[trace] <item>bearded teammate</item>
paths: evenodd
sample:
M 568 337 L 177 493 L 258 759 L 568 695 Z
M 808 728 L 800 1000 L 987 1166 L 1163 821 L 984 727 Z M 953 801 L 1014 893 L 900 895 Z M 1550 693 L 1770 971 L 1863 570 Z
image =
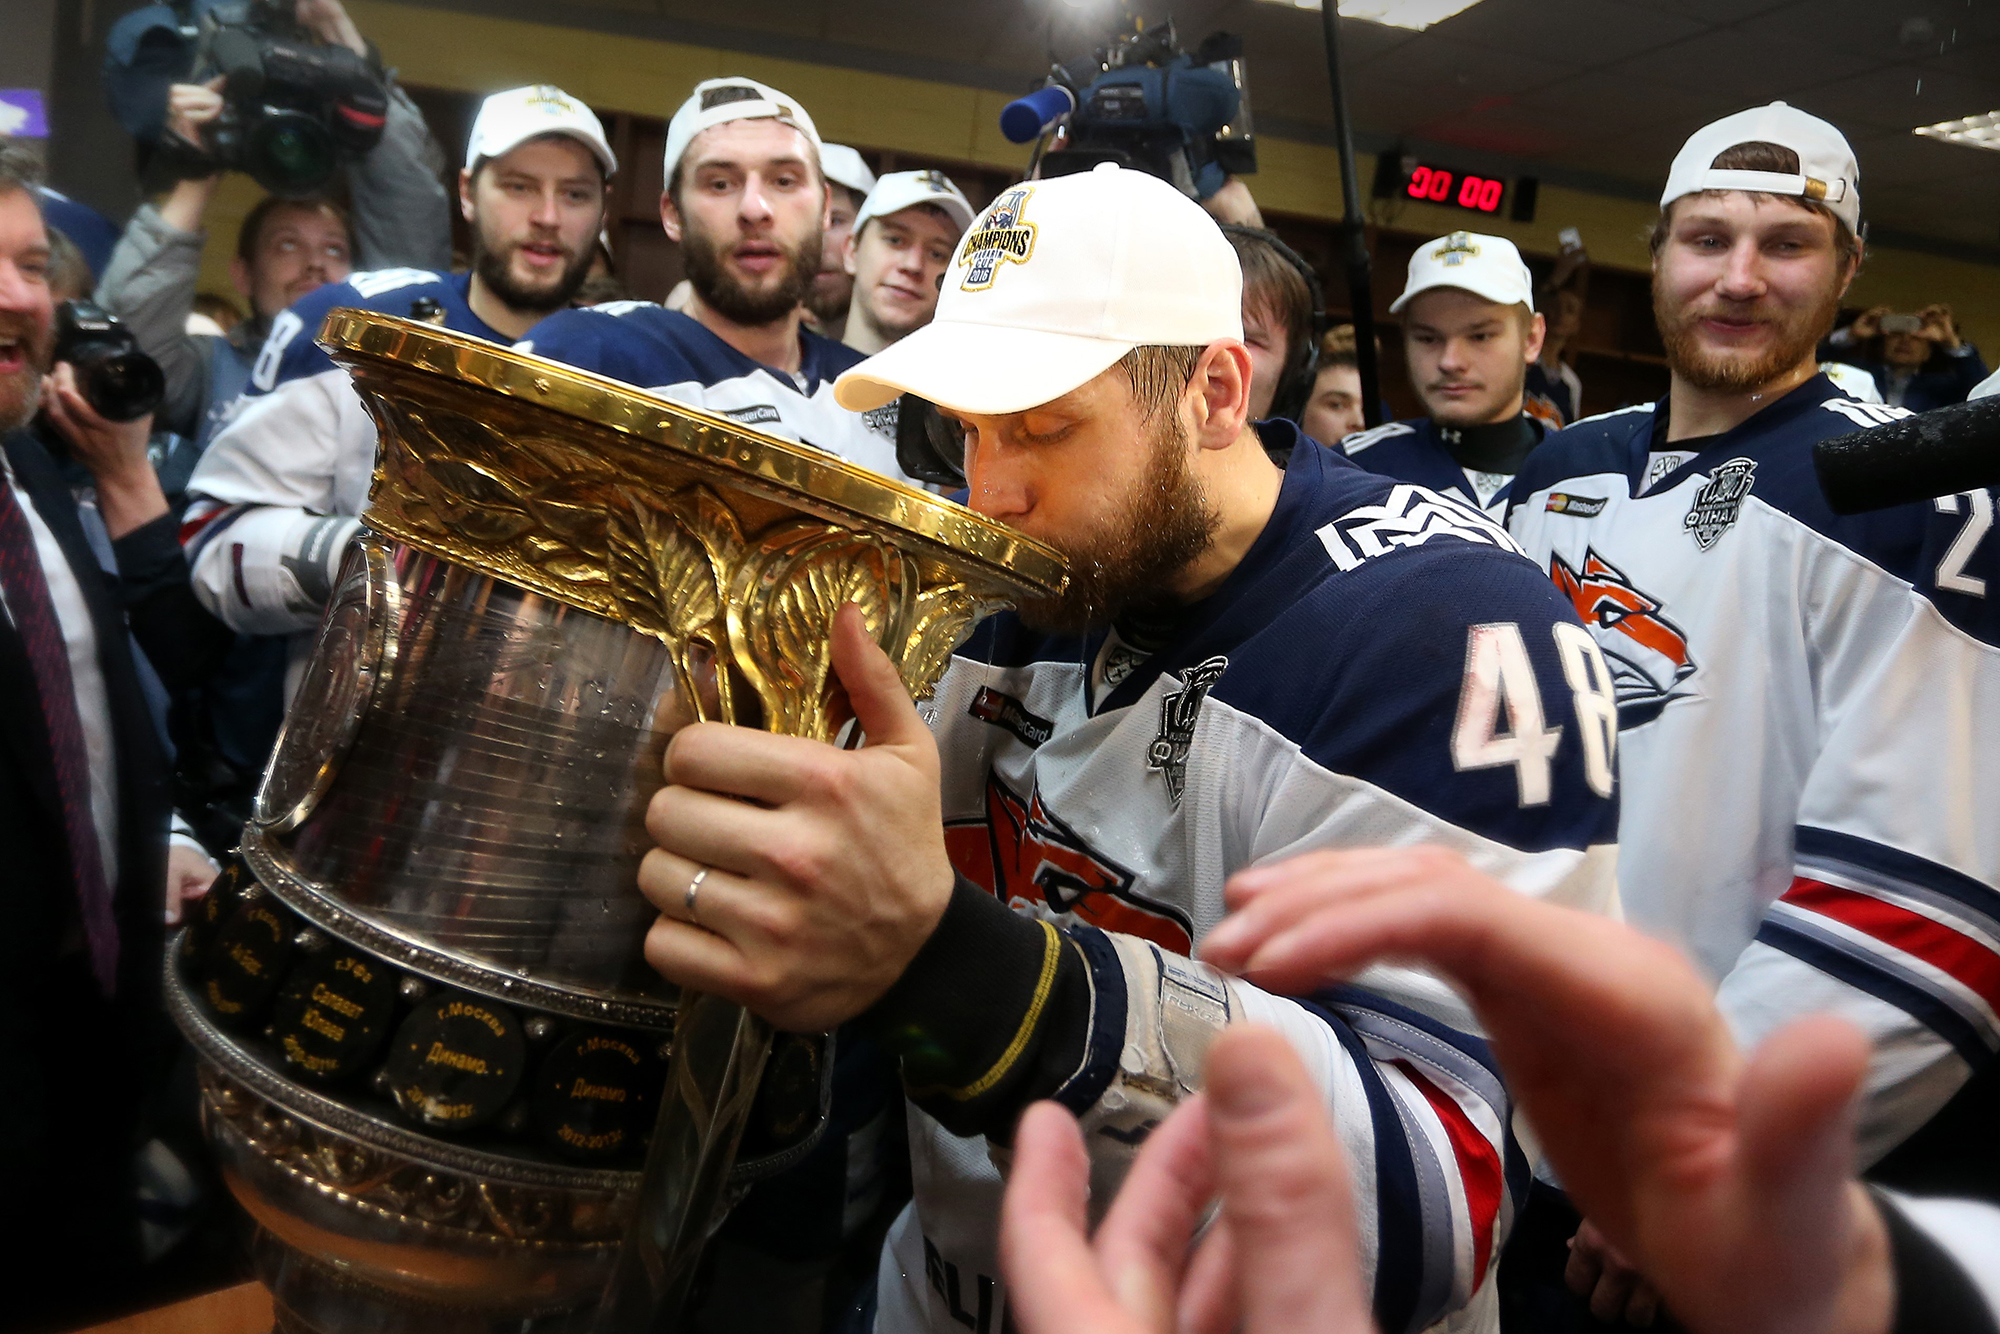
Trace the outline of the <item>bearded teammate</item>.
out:
M 498 343 L 510 343 L 550 311 L 565 308 L 587 274 L 602 223 L 606 185 L 617 164 L 593 112 L 558 89 L 542 84 L 487 97 L 473 125 L 459 187 L 461 208 L 474 233 L 473 270 L 450 275 L 408 268 L 363 272 L 317 290 L 276 319 L 234 416 L 205 453 L 189 481 L 190 505 L 182 533 L 199 597 L 214 614 L 238 630 L 262 635 L 308 631 L 316 625 L 365 500 L 377 450 L 375 428 L 346 376 L 313 341 L 327 312 L 338 307 L 356 307 L 421 318 Z
M 1686 948 L 1720 985 L 1719 1003 L 1747 1045 L 1797 1015 L 1830 1009 L 1864 1026 L 1876 1048 L 1860 1123 L 1864 1158 L 1871 1162 L 1923 1124 L 2000 1045 L 2000 850 L 1991 816 L 2000 797 L 2000 647 L 1991 493 L 1973 492 L 1843 520 L 1829 512 L 1810 466 L 1814 441 L 1908 414 L 1849 398 L 1818 372 L 1814 354 L 1860 261 L 1857 169 L 1847 141 L 1828 123 L 1777 102 L 1725 118 L 1695 133 L 1673 163 L 1653 239 L 1655 308 L 1673 377 L 1666 400 L 1584 421 L 1552 436 L 1514 482 L 1510 528 L 1590 625 L 1617 677 L 1622 756 L 1620 887 L 1633 922 Z
M 915 1201 L 893 1227 L 880 1272 L 878 1331 L 1001 1331 L 1010 1317 L 993 1250 L 1001 1181 L 993 1165 L 1025 1104 L 1052 1095 L 1080 1113 L 1105 1199 L 1138 1139 L 1199 1081 L 1207 1042 L 1226 1025 L 1254 1018 L 1283 1029 L 1308 1064 L 1356 1161 L 1377 1317 L 1383 1330 L 1492 1326 L 1490 1271 L 1527 1174 L 1500 1085 L 1459 1001 L 1427 976 L 1388 967 L 1307 1003 L 1276 998 L 1190 962 L 1190 948 L 1223 915 L 1222 881 L 1243 866 L 1331 845 L 1436 843 L 1462 850 L 1521 892 L 1604 911 L 1615 904 L 1610 681 L 1588 635 L 1547 581 L 1481 513 L 1435 493 L 1365 474 L 1326 450 L 1299 450 L 1291 423 L 1248 424 L 1250 361 L 1240 331 L 1240 266 L 1212 219 L 1165 181 L 1110 167 L 1007 189 L 960 241 L 934 321 L 841 378 L 840 400 L 863 412 L 910 392 L 940 404 L 961 434 L 972 507 L 1066 550 L 1073 584 L 1061 597 L 989 619 L 955 658 L 921 715 L 851 608 L 838 619 L 831 656 L 869 743 L 855 750 L 704 723 L 671 742 L 639 885 L 660 909 L 647 957 L 668 978 L 737 999 L 782 1027 L 819 1032 L 851 1020 L 898 1050 L 910 1110 Z
M 893 411 L 866 419 L 835 404 L 832 379 L 862 356 L 803 326 L 801 305 L 818 271 L 830 191 L 819 163 L 820 138 L 808 113 L 785 94 L 749 79 L 733 77 L 704 81 L 675 113 L 667 132 L 660 217 L 668 236 L 682 245 L 693 295 L 686 313 L 643 302 L 623 302 L 559 313 L 533 327 L 519 347 L 724 415 L 756 429 L 814 445 L 882 473 L 903 478 L 896 464 Z
M 1545 326 L 1543 315 L 1534 311 L 1532 278 L 1515 245 L 1502 238 L 1459 231 L 1421 245 L 1410 259 L 1406 288 L 1389 309 L 1401 315 L 1409 375 L 1429 416 L 1381 425 L 1343 438 L 1338 447 L 1363 469 L 1461 496 L 1498 516 L 1504 514 L 1505 488 L 1547 431 L 1544 422 L 1524 410 L 1527 371 L 1540 355 Z

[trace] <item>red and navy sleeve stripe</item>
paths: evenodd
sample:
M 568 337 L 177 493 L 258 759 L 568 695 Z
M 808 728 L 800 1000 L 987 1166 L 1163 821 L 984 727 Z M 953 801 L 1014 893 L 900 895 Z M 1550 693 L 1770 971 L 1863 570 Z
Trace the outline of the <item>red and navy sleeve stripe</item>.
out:
M 1759 927 L 1758 940 L 1908 1014 L 1948 1044 L 1976 1071 L 2000 1048 L 2000 893 L 1962 872 L 1884 845 L 1833 831 L 1802 827 L 1797 832 L 1796 879 Z

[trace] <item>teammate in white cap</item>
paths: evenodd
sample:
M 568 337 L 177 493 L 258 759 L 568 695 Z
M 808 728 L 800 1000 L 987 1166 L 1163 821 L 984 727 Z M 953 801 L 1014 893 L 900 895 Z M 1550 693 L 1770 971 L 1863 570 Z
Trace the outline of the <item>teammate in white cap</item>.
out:
M 1830 512 L 1813 476 L 1814 442 L 1908 414 L 1850 398 L 1819 372 L 1814 355 L 1860 262 L 1858 168 L 1845 138 L 1827 122 L 1778 102 L 1727 117 L 1696 132 L 1673 162 L 1653 237 L 1655 310 L 1672 378 L 1665 400 L 1585 420 L 1549 437 L 1511 486 L 1511 531 L 1573 601 L 1615 671 L 1621 737 L 1620 889 L 1635 924 L 1686 949 L 1719 985 L 1718 1004 L 1748 1042 L 1807 1012 L 1835 1010 L 1868 1029 L 1875 1053 L 1859 1127 L 1868 1162 L 1916 1132 L 2000 1046 L 2000 843 L 1992 835 L 2000 788 L 2000 703 L 2000 570 L 1992 494 L 1983 490 L 1845 519 Z M 1571 1270 L 1579 1286 L 1596 1282 L 1601 1255 L 1586 1232 Z M 1630 1277 L 1615 1273 L 1597 1290 L 1600 1315 L 1622 1306 Z
M 1350 459 L 1368 470 L 1456 494 L 1497 514 L 1504 513 L 1504 489 L 1545 433 L 1543 422 L 1523 412 L 1527 370 L 1540 354 L 1545 327 L 1543 315 L 1534 311 L 1532 279 L 1515 246 L 1503 238 L 1458 231 L 1420 245 L 1410 259 L 1407 285 L 1390 309 L 1403 317 L 1403 335 L 1410 377 L 1429 416 L 1386 424 L 1345 437 L 1338 445 Z
M 854 229 L 856 216 L 878 180 L 857 151 L 843 144 L 821 144 L 821 165 L 829 187 L 829 204 L 823 236 L 820 269 L 805 300 L 807 326 L 819 335 L 838 341 L 843 337 L 854 281 L 845 264 L 847 242 Z
M 459 180 L 460 206 L 474 236 L 471 272 L 452 274 L 406 268 L 366 271 L 318 289 L 275 319 L 234 417 L 206 451 L 188 483 L 192 504 L 182 533 L 198 594 L 212 612 L 236 629 L 255 634 L 295 634 L 293 663 L 301 665 L 366 496 L 375 460 L 376 430 L 347 378 L 314 341 L 322 320 L 335 307 L 356 307 L 421 318 L 495 342 L 510 343 L 549 312 L 565 308 L 587 274 L 603 220 L 607 183 L 617 164 L 595 114 L 553 85 L 533 85 L 490 95 L 475 118 Z
M 943 274 L 960 237 L 972 218 L 973 208 L 958 187 L 940 171 L 924 170 L 890 173 L 879 180 L 859 212 L 843 248 L 842 262 L 855 287 L 842 341 L 863 354 L 872 354 L 928 323 L 936 310 Z
M 1303 1057 L 1355 1160 L 1377 1319 L 1384 1330 L 1492 1327 L 1491 1264 L 1526 1176 L 1502 1089 L 1459 1001 L 1428 977 L 1386 969 L 1306 1006 L 1191 963 L 1191 947 L 1221 917 L 1223 881 L 1238 869 L 1316 847 L 1437 842 L 1463 850 L 1518 891 L 1602 910 L 1612 902 L 1610 677 L 1575 616 L 1496 525 L 1462 504 L 1358 470 L 1280 421 L 1252 428 L 1236 254 L 1201 206 L 1154 176 L 1108 167 L 1006 188 L 959 241 L 934 321 L 841 377 L 840 400 L 864 412 L 913 394 L 943 409 L 936 448 L 963 463 L 972 507 L 1063 550 L 1071 562 L 1066 593 L 986 620 L 920 711 L 852 608 L 839 616 L 830 654 L 867 741 L 853 750 L 706 723 L 670 742 L 639 886 L 661 910 L 646 955 L 667 978 L 737 999 L 782 1027 L 819 1032 L 853 1020 L 898 1051 L 910 1109 L 915 1202 L 894 1225 L 878 1281 L 878 1332 L 1002 1330 L 1012 1321 L 995 1254 L 1001 1154 L 1025 1104 L 1053 1096 L 1081 1116 L 1103 1199 L 1150 1127 L 1200 1084 L 1203 1052 L 1220 1029 L 1252 1018 L 1279 1027 Z
M 821 142 L 811 117 L 793 98 L 753 80 L 733 76 L 701 82 L 669 122 L 663 167 L 662 226 L 680 244 L 692 292 L 684 312 L 644 302 L 619 302 L 554 315 L 528 332 L 521 348 L 615 378 L 763 430 L 808 443 L 885 474 L 898 476 L 893 413 L 865 418 L 834 403 L 833 379 L 860 355 L 803 327 L 803 305 L 820 270 L 830 191 L 820 163 Z

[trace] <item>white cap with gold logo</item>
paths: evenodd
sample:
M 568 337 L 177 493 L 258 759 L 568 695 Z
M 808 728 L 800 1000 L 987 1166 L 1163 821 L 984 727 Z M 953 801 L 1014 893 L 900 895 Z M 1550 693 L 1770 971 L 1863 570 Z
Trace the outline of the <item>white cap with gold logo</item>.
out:
M 1458 231 L 1420 245 L 1409 260 L 1407 285 L 1390 307 L 1391 314 L 1399 314 L 1416 295 L 1437 288 L 1458 288 L 1500 305 L 1533 304 L 1532 274 L 1513 243 L 1501 237 Z
M 485 99 L 475 119 L 469 138 L 465 162 L 475 169 L 484 160 L 503 156 L 528 140 L 550 134 L 567 136 L 585 145 L 600 164 L 607 177 L 615 173 L 617 164 L 597 116 L 586 106 L 553 85 L 530 85 L 493 94 Z
M 849 410 L 870 411 L 907 392 L 952 410 L 983 414 L 1020 412 L 1060 397 L 1105 371 L 1137 345 L 1204 346 L 1220 339 L 1241 340 L 1241 269 L 1234 250 L 1211 217 L 1179 190 L 1152 175 L 1104 163 L 1089 172 L 1009 186 L 970 224 L 946 272 L 934 321 L 841 375 L 835 386 L 836 399 Z

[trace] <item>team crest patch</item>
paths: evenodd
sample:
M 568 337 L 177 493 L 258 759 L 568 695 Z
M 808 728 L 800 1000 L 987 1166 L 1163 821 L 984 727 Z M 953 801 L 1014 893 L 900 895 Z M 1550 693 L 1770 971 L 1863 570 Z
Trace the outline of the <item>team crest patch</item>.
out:
M 1712 549 L 1723 534 L 1736 523 L 1744 500 L 1750 495 L 1757 462 L 1747 457 L 1738 457 L 1718 466 L 1696 494 L 1682 525 L 1692 534 L 1699 549 L 1705 551 Z
M 1021 700 L 989 687 L 981 687 L 967 710 L 970 716 L 1006 730 L 1031 748 L 1039 746 L 1049 740 L 1053 730 L 1053 722 L 1028 710 Z
M 1431 490 L 1408 484 L 1397 484 L 1381 505 L 1358 506 L 1315 532 L 1339 569 L 1348 572 L 1370 559 L 1404 548 L 1419 546 L 1441 537 L 1489 545 L 1521 555 L 1521 549 L 1506 531 L 1480 510 Z
M 1601 513 L 1607 504 L 1607 498 L 1576 496 L 1555 491 L 1547 497 L 1545 508 L 1547 512 L 1587 518 L 1595 517 Z
M 1033 253 L 1037 230 L 1036 224 L 1023 221 L 1021 216 L 1034 188 L 1023 185 L 1010 190 L 1000 197 L 974 225 L 961 244 L 958 265 L 968 270 L 959 284 L 963 290 L 974 291 L 990 288 L 1004 263 L 1025 263 Z
M 946 822 L 946 848 L 957 872 L 1010 906 L 1047 909 L 1105 930 L 1138 936 L 1184 957 L 1192 951 L 1192 921 L 1188 913 L 1172 904 L 1151 899 L 1138 890 L 1136 874 L 1091 845 L 1091 841 L 1048 808 L 1038 787 L 1025 799 L 990 771 L 985 788 L 985 811 L 981 817 Z
M 1177 807 L 1184 793 L 1186 764 L 1200 708 L 1210 689 L 1228 668 L 1227 657 L 1214 656 L 1185 671 L 1179 689 L 1166 691 L 1161 698 L 1161 730 L 1147 749 L 1147 768 L 1163 774 L 1172 803 Z
M 897 434 L 900 408 L 895 401 L 880 407 L 860 413 L 864 427 L 894 442 Z
M 1432 252 L 1432 258 L 1439 261 L 1447 268 L 1460 266 L 1481 253 L 1478 245 L 1472 241 L 1469 232 L 1461 230 L 1449 234 L 1438 248 Z
M 1621 731 L 1653 721 L 1670 701 L 1692 694 L 1681 686 L 1698 670 L 1684 632 L 1663 614 L 1662 603 L 1637 587 L 1624 573 L 1592 549 L 1586 550 L 1581 569 L 1572 568 L 1560 555 L 1552 556 L 1549 575 L 1591 631 L 1611 670 Z

